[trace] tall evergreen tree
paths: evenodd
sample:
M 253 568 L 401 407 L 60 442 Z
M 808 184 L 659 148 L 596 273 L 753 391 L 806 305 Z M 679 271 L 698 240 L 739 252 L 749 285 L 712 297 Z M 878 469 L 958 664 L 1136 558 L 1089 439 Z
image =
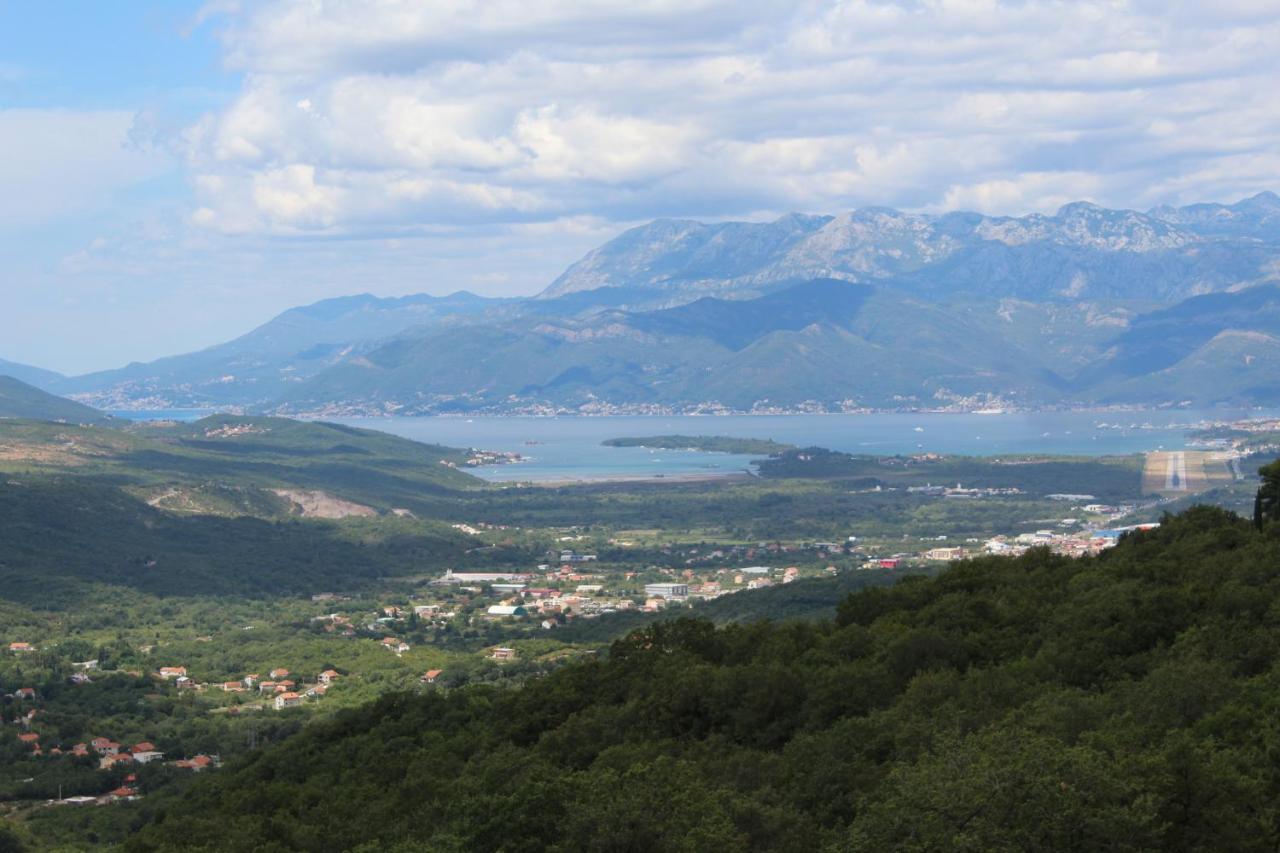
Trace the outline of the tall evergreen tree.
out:
M 1280 459 L 1261 468 L 1259 472 L 1263 482 L 1256 495 L 1254 509 L 1254 523 L 1260 530 L 1266 521 L 1280 520 Z

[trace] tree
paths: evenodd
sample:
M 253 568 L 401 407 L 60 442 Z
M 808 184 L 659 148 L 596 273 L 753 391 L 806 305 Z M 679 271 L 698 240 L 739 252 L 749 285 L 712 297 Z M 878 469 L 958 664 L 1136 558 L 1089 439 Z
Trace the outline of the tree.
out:
M 1280 520 L 1280 459 L 1258 469 L 1263 483 L 1255 496 L 1254 523 L 1260 530 L 1266 521 Z
M 0 853 L 21 853 L 25 849 L 22 843 L 16 834 L 6 826 L 0 825 Z

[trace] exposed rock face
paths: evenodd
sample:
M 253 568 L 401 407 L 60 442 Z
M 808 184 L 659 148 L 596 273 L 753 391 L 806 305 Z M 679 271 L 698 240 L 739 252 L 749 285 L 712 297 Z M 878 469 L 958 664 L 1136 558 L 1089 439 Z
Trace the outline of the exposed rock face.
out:
M 279 496 L 291 501 L 303 517 L 327 519 L 339 519 L 349 517 L 372 517 L 378 514 L 373 508 L 337 498 L 322 491 L 278 489 L 273 491 Z
M 789 215 L 770 223 L 719 223 L 661 220 L 627 231 L 570 267 L 540 296 L 552 298 L 604 288 L 628 288 L 690 298 L 700 295 L 755 296 L 799 279 L 824 278 L 889 282 L 918 292 L 937 293 L 965 289 L 986 295 L 1094 297 L 1176 299 L 1267 279 L 1267 270 L 1280 256 L 1280 198 L 1267 192 L 1233 205 L 1198 205 L 1141 212 L 1109 209 L 1083 201 L 1065 205 L 1053 215 L 1033 214 L 1020 217 L 993 217 L 963 212 L 929 215 L 909 214 L 886 208 L 866 208 L 834 216 Z

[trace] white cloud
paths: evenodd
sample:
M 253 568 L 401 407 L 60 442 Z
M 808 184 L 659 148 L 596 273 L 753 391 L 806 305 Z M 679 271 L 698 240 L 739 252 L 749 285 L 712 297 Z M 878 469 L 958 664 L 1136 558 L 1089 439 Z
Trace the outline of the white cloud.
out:
M 807 2 L 508 0 L 274 0 L 232 9 L 224 36 L 228 64 L 244 73 L 244 89 L 226 108 L 205 118 L 187 134 L 186 155 L 201 192 L 195 221 L 226 230 L 354 235 L 446 227 L 461 222 L 515 223 L 589 216 L 620 222 L 660 215 L 739 216 L 751 211 L 830 210 L 870 203 L 932 210 L 955 203 L 1014 213 L 1087 190 L 1104 203 L 1131 205 L 1222 196 L 1240 183 L 1221 180 L 1214 162 L 1263 162 L 1280 143 L 1280 118 L 1271 83 L 1280 66 L 1280 9 L 1240 0 L 1216 15 L 1191 4 L 1162 5 L 1108 0 L 935 0 Z

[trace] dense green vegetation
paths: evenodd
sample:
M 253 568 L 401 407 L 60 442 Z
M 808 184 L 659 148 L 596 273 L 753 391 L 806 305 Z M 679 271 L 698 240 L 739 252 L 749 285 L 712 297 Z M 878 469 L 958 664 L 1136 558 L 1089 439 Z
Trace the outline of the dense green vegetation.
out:
M 1280 520 L 1280 461 L 1276 461 L 1260 469 L 1259 473 L 1262 479 L 1262 483 L 1255 498 L 1253 519 L 1256 527 L 1262 530 L 1268 523 Z
M 1271 850 L 1280 842 L 1280 786 L 1271 757 L 1280 746 L 1280 648 L 1274 619 L 1280 597 L 1280 525 L 1261 530 L 1221 510 L 1202 506 L 1095 558 L 1069 561 L 1037 550 L 1019 559 L 964 562 L 934 579 L 913 579 L 847 597 L 830 622 L 760 622 L 719 628 L 698 619 L 654 624 L 615 643 L 608 658 L 563 669 L 518 691 L 471 689 L 416 697 L 396 695 L 318 725 L 193 786 L 182 796 L 140 806 L 149 824 L 125 844 L 129 851 L 255 847 L 268 837 L 279 849 L 698 850 Z
M 962 484 L 974 488 L 1015 488 L 1034 496 L 1057 493 L 1090 494 L 1101 499 L 1123 501 L 1140 496 L 1143 459 L 1140 455 L 1114 457 L 1028 456 L 980 457 L 923 455 L 883 457 L 851 454 L 812 447 L 788 451 L 759 463 L 761 475 L 770 478 L 838 479 L 879 486 L 944 485 Z
M 423 565 L 465 561 L 466 538 L 438 523 L 420 522 L 404 534 L 365 539 L 353 537 L 352 528 L 329 522 L 292 520 L 270 521 L 244 516 L 176 515 L 158 510 L 114 487 L 81 479 L 31 477 L 0 481 L 0 598 L 51 610 L 74 606 L 94 593 L 93 584 L 106 584 L 155 594 L 179 596 L 212 595 L 240 597 L 308 593 L 326 589 L 349 590 L 381 578 L 421 571 Z
M 641 447 L 659 449 L 691 449 L 703 451 L 766 456 L 773 455 L 793 448 L 793 446 L 768 439 L 739 438 L 724 436 L 704 436 L 663 435 L 643 437 L 626 437 L 611 439 L 602 442 L 603 446 L 620 447 Z

